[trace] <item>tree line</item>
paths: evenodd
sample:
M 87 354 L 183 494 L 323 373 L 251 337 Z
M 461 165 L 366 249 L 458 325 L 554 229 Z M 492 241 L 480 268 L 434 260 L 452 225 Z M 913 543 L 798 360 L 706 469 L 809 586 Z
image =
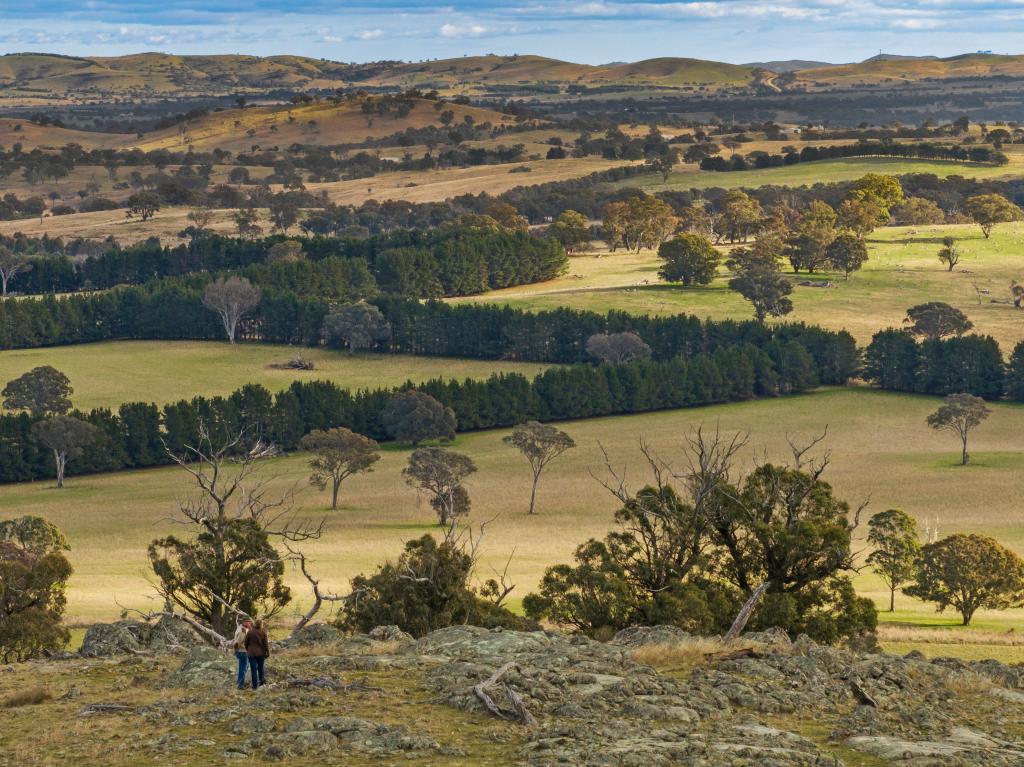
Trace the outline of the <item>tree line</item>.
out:
M 91 425 L 89 439 L 65 456 L 67 475 L 161 465 L 168 463 L 168 450 L 179 453 L 200 442 L 203 428 L 226 434 L 248 431 L 283 450 L 295 450 L 309 432 L 344 427 L 377 440 L 401 436 L 384 416 L 390 402 L 400 392 L 414 389 L 430 396 L 452 410 L 460 431 L 510 426 L 529 421 L 567 420 L 686 407 L 801 392 L 821 383 L 813 357 L 796 340 L 778 340 L 760 349 L 750 344 L 736 344 L 705 353 L 659 361 L 641 360 L 624 364 L 581 364 L 551 368 L 531 380 L 520 374 L 496 374 L 485 380 L 434 380 L 421 385 L 352 392 L 328 381 L 296 382 L 276 395 L 259 385 L 249 384 L 227 397 L 199 397 L 159 406 L 149 403 L 124 403 L 116 412 L 103 408 L 57 416 Z M 39 438 L 39 423 L 52 422 L 42 412 L 0 415 L 0 482 L 10 482 L 55 477 L 57 447 Z
M 752 152 L 746 156 L 734 155 L 730 158 L 719 155 L 707 156 L 700 160 L 701 170 L 727 172 L 785 166 L 821 160 L 855 157 L 873 156 L 947 160 L 988 164 L 1000 166 L 1009 162 L 1006 155 L 992 147 L 943 144 L 929 142 L 911 143 L 896 143 L 862 141 L 854 144 L 825 146 L 805 146 L 799 151 L 790 151 L 783 154 L 771 154 L 764 152 Z
M 378 290 L 413 297 L 437 297 L 468 294 L 555 278 L 566 266 L 566 254 L 556 239 L 532 237 L 527 231 L 509 229 L 488 221 L 454 224 L 426 231 L 401 230 L 369 237 L 304 237 L 291 239 L 299 248 L 281 248 L 282 236 L 254 239 L 225 237 L 204 232 L 193 237 L 190 243 L 167 248 L 154 238 L 124 248 L 112 243 L 101 253 L 77 260 L 66 255 L 31 256 L 22 252 L 13 253 L 27 268 L 17 279 L 16 290 L 31 294 L 104 289 L 126 284 L 137 285 L 156 278 L 249 269 L 250 276 L 264 273 L 269 287 L 279 275 L 269 265 L 278 261 L 309 261 L 305 266 L 290 265 L 292 270 L 305 271 L 313 280 L 317 271 L 336 272 L 339 260 L 348 262 L 348 270 L 369 270 L 376 284 L 365 292 L 370 296 Z M 302 294 L 300 279 L 293 288 Z M 261 264 L 268 266 L 263 271 L 254 267 Z M 330 258 L 336 263 L 323 265 Z

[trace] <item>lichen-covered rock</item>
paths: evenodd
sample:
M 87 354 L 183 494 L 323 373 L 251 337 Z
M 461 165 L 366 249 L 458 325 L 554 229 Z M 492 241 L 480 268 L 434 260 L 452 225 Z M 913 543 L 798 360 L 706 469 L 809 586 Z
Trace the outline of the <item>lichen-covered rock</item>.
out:
M 156 652 L 185 651 L 191 648 L 205 643 L 192 628 L 178 618 L 163 615 L 150 629 L 146 644 L 149 649 Z
M 342 639 L 343 635 L 341 631 L 335 627 L 328 624 L 316 623 L 304 627 L 287 639 L 287 646 L 300 646 L 318 644 L 328 644 Z M 285 640 L 281 641 L 278 645 L 283 645 Z
M 370 638 L 376 641 L 386 641 L 390 642 L 394 641 L 401 642 L 415 641 L 412 636 L 395 625 L 386 625 L 384 626 L 378 626 L 372 629 L 368 634 Z
M 609 644 L 631 647 L 660 644 L 672 644 L 684 641 L 692 637 L 689 633 L 675 626 L 665 625 L 658 626 L 639 626 L 627 628 L 617 632 Z
M 233 656 L 224 651 L 204 645 L 198 645 L 191 649 L 179 669 L 168 676 L 164 686 L 185 688 L 226 686 L 234 683 L 234 676 L 237 667 Z
M 123 620 L 112 623 L 101 623 L 90 626 L 85 635 L 79 654 L 88 657 L 101 657 L 138 652 L 145 649 L 148 643 L 152 628 L 149 624 L 137 621 Z

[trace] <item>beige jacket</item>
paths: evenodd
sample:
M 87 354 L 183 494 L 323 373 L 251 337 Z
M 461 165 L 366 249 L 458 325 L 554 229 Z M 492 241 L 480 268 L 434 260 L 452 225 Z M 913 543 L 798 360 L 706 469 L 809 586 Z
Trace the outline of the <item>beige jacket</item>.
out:
M 247 630 L 244 626 L 240 625 L 236 628 L 232 645 L 234 650 L 240 652 L 244 652 L 246 649 L 245 645 Z

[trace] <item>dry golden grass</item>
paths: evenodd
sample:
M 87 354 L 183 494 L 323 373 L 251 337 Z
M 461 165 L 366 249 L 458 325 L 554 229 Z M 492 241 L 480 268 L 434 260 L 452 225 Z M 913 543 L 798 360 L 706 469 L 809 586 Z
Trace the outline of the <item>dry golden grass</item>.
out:
M 13 693 L 0 701 L 0 708 L 14 708 L 38 705 L 51 700 L 53 696 L 47 689 L 39 686 L 34 686 Z
M 713 660 L 716 655 L 752 649 L 763 649 L 762 644 L 741 639 L 730 642 L 724 642 L 717 638 L 693 637 L 679 642 L 649 644 L 632 650 L 629 654 L 634 661 L 651 666 L 661 671 L 675 673 L 686 673 Z
M 1024 633 L 1018 633 L 1012 628 L 1006 631 L 1000 631 L 948 628 L 923 628 L 911 625 L 882 623 L 878 630 L 879 640 L 884 643 L 923 643 L 953 645 L 997 645 L 1007 647 L 1024 647 Z

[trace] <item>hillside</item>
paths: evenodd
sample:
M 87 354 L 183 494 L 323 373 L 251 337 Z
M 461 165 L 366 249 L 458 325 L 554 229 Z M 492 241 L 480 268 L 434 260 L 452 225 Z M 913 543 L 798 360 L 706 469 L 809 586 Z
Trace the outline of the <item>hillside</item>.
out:
M 297 105 L 261 106 L 215 112 L 186 124 L 147 134 L 140 140 L 130 139 L 131 145 L 146 150 L 162 148 L 181 149 L 189 144 L 197 150 L 219 148 L 234 152 L 250 150 L 254 144 L 265 146 L 288 146 L 294 143 L 325 145 L 361 142 L 368 138 L 378 138 L 413 129 L 431 126 L 442 127 L 441 113 L 450 110 L 459 124 L 470 116 L 477 124 L 489 122 L 496 126 L 515 123 L 514 117 L 493 110 L 449 103 L 442 109 L 436 109 L 437 102 L 423 99 L 410 100 L 411 111 L 403 116 L 395 112 L 385 115 L 367 114 L 362 111 L 362 101 Z
M 860 63 L 801 70 L 796 73 L 798 82 L 837 87 L 892 80 L 916 82 L 928 79 L 938 79 L 1003 76 L 1024 77 L 1024 55 L 966 54 L 949 58 L 909 57 L 882 56 Z

